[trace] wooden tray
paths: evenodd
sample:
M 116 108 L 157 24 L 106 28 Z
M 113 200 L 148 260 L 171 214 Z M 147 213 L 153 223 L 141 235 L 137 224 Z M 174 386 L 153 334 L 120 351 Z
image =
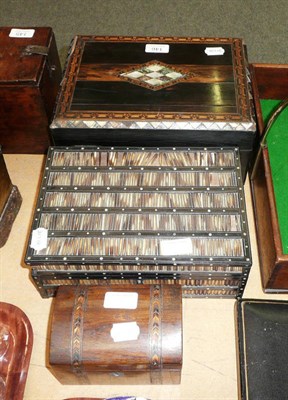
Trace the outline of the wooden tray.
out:
M 262 284 L 265 291 L 275 293 L 288 291 L 288 255 L 283 254 L 282 245 L 274 190 L 268 149 L 263 149 L 259 162 L 255 168 L 255 173 L 251 182 L 256 228 Z M 264 125 L 260 103 L 260 99 L 272 99 L 281 100 L 288 97 L 288 65 L 253 64 L 252 67 L 252 79 L 254 91 L 255 105 L 259 127 L 260 135 L 263 131 Z

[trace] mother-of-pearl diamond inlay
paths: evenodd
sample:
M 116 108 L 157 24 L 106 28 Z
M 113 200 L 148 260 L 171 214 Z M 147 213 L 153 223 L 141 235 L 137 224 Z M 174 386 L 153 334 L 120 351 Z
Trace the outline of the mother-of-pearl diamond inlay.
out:
M 152 90 L 157 90 L 161 89 L 165 87 L 171 86 L 182 81 L 188 77 L 188 74 L 183 72 L 176 68 L 160 62 L 158 61 L 152 61 L 122 72 L 119 75 L 119 77 L 136 85 L 140 85 Z

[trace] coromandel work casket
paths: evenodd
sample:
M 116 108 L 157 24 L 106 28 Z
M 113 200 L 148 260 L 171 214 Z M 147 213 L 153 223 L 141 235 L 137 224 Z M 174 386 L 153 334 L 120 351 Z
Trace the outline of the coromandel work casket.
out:
M 53 145 L 158 146 L 236 146 L 240 148 L 243 179 L 246 173 L 256 137 L 256 131 L 250 86 L 250 80 L 245 47 L 241 39 L 117 37 L 76 36 L 71 46 L 51 128 Z

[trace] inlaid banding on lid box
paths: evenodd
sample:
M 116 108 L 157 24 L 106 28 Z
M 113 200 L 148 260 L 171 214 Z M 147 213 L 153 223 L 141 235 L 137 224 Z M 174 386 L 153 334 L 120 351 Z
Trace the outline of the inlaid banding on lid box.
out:
M 181 380 L 182 358 L 182 300 L 181 287 L 177 285 L 131 285 L 95 286 L 64 286 L 60 288 L 55 299 L 51 320 L 49 362 L 51 371 L 62 384 L 179 384 Z M 120 297 L 124 295 L 137 294 L 137 300 L 136 308 L 129 309 Z M 111 295 L 109 307 L 103 307 L 107 294 Z M 117 298 L 117 306 L 115 307 L 115 298 Z M 124 326 L 124 332 L 119 329 Z
M 79 35 L 74 38 L 67 60 L 66 67 L 51 129 L 53 144 L 57 146 L 69 145 L 136 146 L 236 146 L 240 148 L 241 158 L 242 177 L 245 178 L 256 140 L 256 127 L 246 47 L 241 39 L 235 38 L 117 37 L 104 36 L 100 37 Z M 163 45 L 170 47 L 168 52 L 152 53 L 145 51 L 146 46 Z

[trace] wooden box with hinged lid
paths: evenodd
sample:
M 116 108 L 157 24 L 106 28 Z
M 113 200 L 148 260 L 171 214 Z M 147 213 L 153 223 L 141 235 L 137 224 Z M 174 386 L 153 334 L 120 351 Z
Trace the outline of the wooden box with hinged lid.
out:
M 51 128 L 53 145 L 157 146 L 236 146 L 240 148 L 243 179 L 245 177 L 256 136 L 256 129 L 245 45 L 241 39 L 225 38 L 115 37 L 76 36 L 71 46 Z
M 49 126 L 62 74 L 54 34 L 50 27 L 24 28 L 0 27 L 0 106 L 1 110 L 0 127 L 0 143 L 2 144 L 4 153 L 45 153 L 50 143 L 50 137 Z
M 244 193 L 241 172 L 239 150 L 235 148 L 140 148 L 80 146 L 62 147 L 57 146 L 49 149 L 30 234 L 25 260 L 31 269 L 32 277 L 42 297 L 53 296 L 58 286 L 75 284 L 96 285 L 127 283 L 153 283 L 165 281 L 170 284 L 182 284 L 184 296 L 238 297 L 242 295 L 252 262 Z
M 80 286 L 64 286 L 59 288 L 52 308 L 49 359 L 49 366 L 56 377 L 62 384 L 179 384 L 181 379 L 182 357 L 182 300 L 181 287 L 177 285 L 135 285 L 123 286 L 119 285 L 114 287 Z

